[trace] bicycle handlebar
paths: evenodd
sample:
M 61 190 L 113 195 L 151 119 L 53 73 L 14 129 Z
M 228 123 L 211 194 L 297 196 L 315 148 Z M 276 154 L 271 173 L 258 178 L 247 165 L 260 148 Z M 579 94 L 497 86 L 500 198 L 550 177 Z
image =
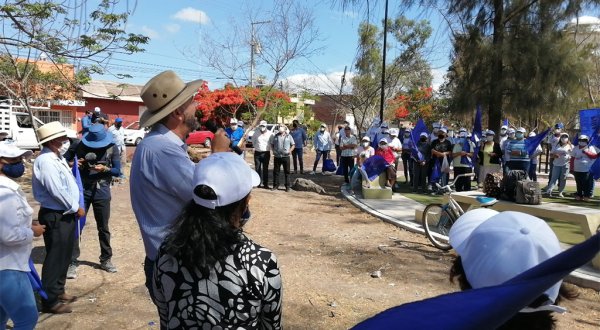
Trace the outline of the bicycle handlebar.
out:
M 436 187 L 437 185 L 438 189 L 441 189 L 447 192 L 452 192 L 452 188 L 453 188 L 456 182 L 459 178 L 468 176 L 469 177 L 474 177 L 475 175 L 475 173 L 465 173 L 463 174 L 457 175 L 452 182 L 444 186 L 440 186 L 436 181 Z

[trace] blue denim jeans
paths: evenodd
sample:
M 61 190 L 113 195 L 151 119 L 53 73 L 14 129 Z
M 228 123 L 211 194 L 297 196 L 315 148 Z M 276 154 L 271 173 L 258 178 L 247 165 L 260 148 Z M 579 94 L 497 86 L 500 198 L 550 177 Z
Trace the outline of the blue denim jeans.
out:
M 0 273 L 0 329 L 5 329 L 9 317 L 13 322 L 15 330 L 34 329 L 38 319 L 38 313 L 33 290 L 26 272 L 14 270 L 2 270 Z
M 554 165 L 552 169 L 550 183 L 547 189 L 547 192 L 552 192 L 558 181 L 558 190 L 560 194 L 564 191 L 566 183 L 568 172 L 569 174 L 569 167 L 566 165 L 560 166 Z

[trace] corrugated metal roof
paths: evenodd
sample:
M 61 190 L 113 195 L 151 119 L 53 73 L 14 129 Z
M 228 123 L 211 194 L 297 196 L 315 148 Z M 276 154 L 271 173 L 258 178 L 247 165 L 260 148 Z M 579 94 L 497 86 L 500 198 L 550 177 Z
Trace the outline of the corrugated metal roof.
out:
M 142 102 L 140 95 L 143 85 L 135 85 L 118 82 L 94 80 L 88 84 L 81 86 L 84 98 L 112 99 L 135 102 Z

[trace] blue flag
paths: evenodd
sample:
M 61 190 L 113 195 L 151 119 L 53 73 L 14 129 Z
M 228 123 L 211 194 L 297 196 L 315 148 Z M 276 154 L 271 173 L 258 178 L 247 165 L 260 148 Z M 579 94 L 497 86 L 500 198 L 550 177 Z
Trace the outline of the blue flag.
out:
M 85 208 L 84 196 L 83 191 L 83 186 L 78 166 L 77 158 L 74 158 L 72 169 L 73 176 L 74 176 L 78 186 L 79 192 L 79 204 L 81 208 Z M 86 217 L 85 215 L 77 219 L 78 223 L 77 229 L 75 235 L 76 233 L 76 238 L 79 238 L 84 227 L 86 222 Z
M 465 139 L 462 146 L 462 151 L 469 153 L 471 152 L 471 144 L 469 139 Z M 465 164 L 471 166 L 469 167 L 473 167 L 473 162 L 469 156 L 461 156 L 461 164 Z M 477 151 L 473 151 L 474 156 L 476 152 Z
M 477 159 L 483 132 L 482 125 L 482 121 L 481 106 L 477 104 L 476 110 L 476 114 L 475 116 L 473 129 L 471 137 L 471 141 L 474 143 L 475 147 L 473 151 L 473 159 L 472 163 L 469 159 L 470 166 L 477 162 Z
M 361 168 L 364 170 L 367 175 L 369 180 L 372 181 L 381 173 L 386 170 L 389 164 L 385 160 L 382 156 L 375 155 L 366 159 Z
M 534 154 L 536 149 L 545 138 L 550 131 L 550 127 L 548 129 L 539 134 L 535 136 L 526 138 L 525 141 L 525 148 L 529 155 L 533 155 Z
M 580 120 L 581 134 L 589 135 L 590 141 L 590 145 L 600 149 L 600 108 L 594 109 L 580 110 Z M 590 169 L 590 172 L 595 180 L 600 179 L 600 161 L 596 160 L 592 165 Z
M 418 329 L 493 329 L 497 328 L 513 317 L 518 312 L 537 298 L 546 290 L 554 285 L 574 270 L 589 262 L 600 250 L 600 234 L 596 234 L 584 242 L 573 247 L 516 276 L 512 279 L 500 285 L 452 293 L 391 308 L 356 325 L 353 329 L 399 329 L 403 328 Z
M 32 259 L 30 257 L 29 262 L 29 264 L 30 272 L 27 273 L 30 282 L 34 292 L 37 292 L 40 296 L 41 297 L 47 301 L 48 297 L 46 293 L 43 289 L 41 280 L 37 272 L 33 263 Z
M 509 126 L 509 121 L 507 118 L 503 120 L 503 125 L 507 126 L 508 128 Z
M 430 182 L 437 183 L 442 175 L 441 168 L 441 162 L 443 161 L 442 158 L 438 158 L 434 160 L 433 159 L 434 164 L 432 170 L 430 178 Z
M 411 151 L 412 156 L 417 160 L 421 161 L 424 160 L 424 157 L 418 149 L 418 145 L 417 142 L 419 141 L 421 133 L 425 132 L 429 137 L 429 133 L 425 124 L 422 118 L 420 118 L 411 133 L 411 137 L 412 143 L 414 147 Z

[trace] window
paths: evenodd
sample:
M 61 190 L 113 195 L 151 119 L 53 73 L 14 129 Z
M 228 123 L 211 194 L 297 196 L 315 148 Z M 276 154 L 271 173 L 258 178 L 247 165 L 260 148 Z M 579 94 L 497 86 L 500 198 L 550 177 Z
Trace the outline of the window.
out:
M 56 121 L 60 122 L 65 128 L 71 128 L 73 121 L 73 117 L 72 119 L 73 114 L 72 110 L 37 110 L 35 114 L 42 122 L 47 123 L 51 122 Z

